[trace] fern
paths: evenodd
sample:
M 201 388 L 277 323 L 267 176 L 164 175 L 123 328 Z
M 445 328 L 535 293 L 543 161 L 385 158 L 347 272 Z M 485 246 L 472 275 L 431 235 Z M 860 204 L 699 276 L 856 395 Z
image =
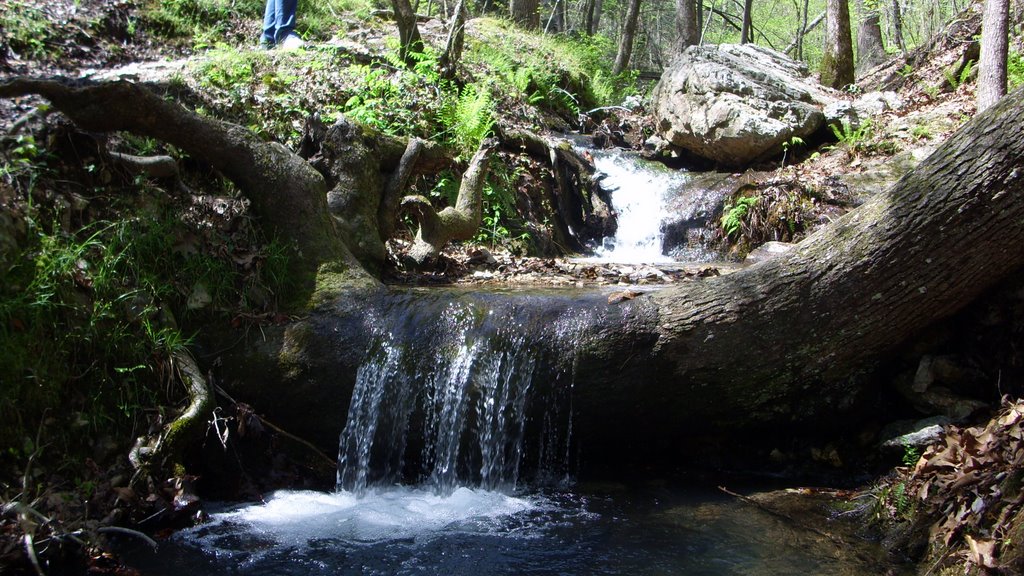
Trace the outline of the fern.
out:
M 463 156 L 471 155 L 490 133 L 495 123 L 494 114 L 495 105 L 489 90 L 485 87 L 469 84 L 458 93 L 447 100 L 439 112 L 439 120 L 444 127 L 448 142 Z
M 755 196 L 753 197 L 741 197 L 736 199 L 734 204 L 726 204 L 723 210 L 723 214 L 720 221 L 723 232 L 727 238 L 731 238 L 741 229 L 743 222 L 751 208 L 760 200 Z

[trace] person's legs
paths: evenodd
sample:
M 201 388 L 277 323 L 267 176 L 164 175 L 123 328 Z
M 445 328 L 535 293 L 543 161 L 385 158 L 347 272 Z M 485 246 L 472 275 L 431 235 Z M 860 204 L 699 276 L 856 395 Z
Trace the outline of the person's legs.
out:
M 297 5 L 297 0 L 276 0 L 276 27 L 274 39 L 276 44 L 282 42 L 294 31 Z
M 280 0 L 266 0 L 266 4 L 264 16 L 263 29 L 260 41 L 261 45 L 271 47 L 275 45 L 276 41 L 277 17 Z

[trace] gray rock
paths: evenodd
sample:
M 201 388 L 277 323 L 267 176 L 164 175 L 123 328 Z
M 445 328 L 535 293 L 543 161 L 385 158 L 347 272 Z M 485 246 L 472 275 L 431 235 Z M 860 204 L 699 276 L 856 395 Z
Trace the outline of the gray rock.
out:
M 882 440 L 881 447 L 888 449 L 903 449 L 907 446 L 923 448 L 941 439 L 944 432 L 944 426 L 950 423 L 950 419 L 944 415 L 916 421 L 904 421 L 896 422 L 886 427 L 881 433 Z
M 727 165 L 743 165 L 781 152 L 783 144 L 793 137 L 807 138 L 822 126 L 825 118 L 821 108 L 837 99 L 837 94 L 811 80 L 806 66 L 772 50 L 750 44 L 740 45 L 692 46 L 683 51 L 665 71 L 652 96 L 653 107 L 660 134 L 674 145 L 706 158 Z
M 899 110 L 902 106 L 902 101 L 895 92 L 888 91 L 886 92 L 872 92 L 864 94 L 852 102 L 844 101 L 836 101 L 825 106 L 823 111 L 827 124 L 845 125 L 855 130 L 859 128 L 869 119 L 889 110 Z
M 750 264 L 760 262 L 781 254 L 788 252 L 794 248 L 796 244 L 792 243 L 773 241 L 769 241 L 759 246 L 750 252 L 745 258 L 745 262 Z

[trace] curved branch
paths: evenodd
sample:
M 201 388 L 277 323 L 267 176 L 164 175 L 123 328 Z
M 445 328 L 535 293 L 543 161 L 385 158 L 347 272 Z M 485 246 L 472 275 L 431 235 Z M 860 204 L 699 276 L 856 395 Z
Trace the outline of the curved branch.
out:
M 469 240 L 477 233 L 482 217 L 482 194 L 489 166 L 491 152 L 496 144 L 495 140 L 489 139 L 484 141 L 473 157 L 462 179 L 458 196 L 454 207 L 448 207 L 437 213 L 426 198 L 419 196 L 409 196 L 402 200 L 402 206 L 411 210 L 418 220 L 419 228 L 409 253 L 413 265 L 420 267 L 432 262 L 449 241 Z

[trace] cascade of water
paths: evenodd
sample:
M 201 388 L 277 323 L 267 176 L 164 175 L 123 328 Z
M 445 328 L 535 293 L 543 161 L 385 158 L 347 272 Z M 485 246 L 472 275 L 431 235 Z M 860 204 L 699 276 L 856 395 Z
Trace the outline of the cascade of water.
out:
M 467 297 L 444 303 L 420 298 L 413 307 L 398 306 L 387 312 L 369 314 L 376 336 L 359 371 L 339 449 L 338 488 L 361 493 L 374 484 L 388 485 L 409 481 L 426 483 L 438 493 L 449 494 L 462 484 L 477 485 L 488 490 L 514 490 L 519 481 L 521 464 L 528 455 L 538 477 L 554 477 L 566 473 L 570 454 L 572 359 L 585 331 L 587 314 L 578 303 L 566 298 L 553 313 L 548 303 L 536 308 L 514 304 L 496 307 Z M 527 427 L 533 413 L 541 428 L 531 433 Z
M 688 180 L 685 173 L 670 170 L 653 162 L 645 162 L 634 154 L 616 150 L 596 150 L 591 152 L 597 172 L 603 176 L 602 185 L 611 191 L 612 205 L 617 214 L 617 229 L 614 237 L 606 238 L 603 243 L 596 251 L 597 260 L 625 264 L 658 263 L 673 261 L 662 252 L 663 236 L 662 226 L 667 216 L 666 205 L 666 195 L 684 184 Z

